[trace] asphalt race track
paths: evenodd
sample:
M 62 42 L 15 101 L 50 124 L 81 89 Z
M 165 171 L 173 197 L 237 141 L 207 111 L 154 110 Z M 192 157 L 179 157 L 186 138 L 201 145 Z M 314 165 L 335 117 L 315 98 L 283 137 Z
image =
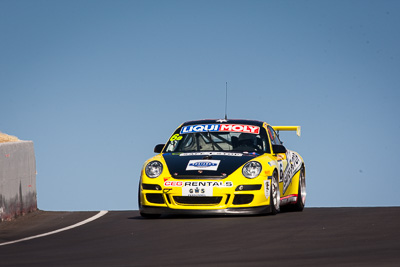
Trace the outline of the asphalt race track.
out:
M 400 207 L 372 208 L 306 208 L 303 212 L 283 213 L 273 216 L 219 217 L 188 217 L 168 216 L 153 220 L 140 218 L 138 211 L 113 211 L 94 221 L 70 230 L 39 238 L 18 243 L 0 246 L 0 266 L 318 266 L 400 266 Z M 51 212 L 39 211 L 10 222 L 0 222 L 0 243 L 40 234 L 71 225 L 97 214 L 97 212 Z

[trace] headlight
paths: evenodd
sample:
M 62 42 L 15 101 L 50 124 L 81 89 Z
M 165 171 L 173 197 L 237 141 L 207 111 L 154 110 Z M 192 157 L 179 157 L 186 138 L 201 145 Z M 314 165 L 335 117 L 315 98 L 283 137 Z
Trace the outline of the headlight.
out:
M 255 178 L 261 173 L 262 167 L 260 163 L 256 161 L 252 161 L 245 164 L 242 170 L 242 174 L 247 178 Z
M 162 173 L 163 167 L 162 163 L 158 161 L 151 161 L 146 165 L 145 170 L 146 175 L 150 178 L 155 178 L 159 176 Z

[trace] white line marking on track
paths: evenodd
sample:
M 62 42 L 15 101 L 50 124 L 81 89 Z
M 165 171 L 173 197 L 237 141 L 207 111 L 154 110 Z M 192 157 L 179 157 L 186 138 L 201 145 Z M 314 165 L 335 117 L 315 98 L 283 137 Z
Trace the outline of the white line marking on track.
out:
M 46 236 L 51 235 L 57 233 L 75 228 L 95 220 L 103 216 L 109 212 L 107 211 L 100 211 L 99 213 L 85 220 L 70 226 L 56 230 L 42 234 L 37 235 L 25 238 L 20 239 L 18 240 L 1 243 L 0 242 L 0 246 L 8 245 L 11 244 L 25 241 L 29 240 Z

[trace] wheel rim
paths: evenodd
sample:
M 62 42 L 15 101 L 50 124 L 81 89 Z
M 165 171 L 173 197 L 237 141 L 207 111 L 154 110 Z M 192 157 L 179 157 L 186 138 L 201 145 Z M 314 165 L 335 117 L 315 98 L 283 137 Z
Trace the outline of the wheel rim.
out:
M 300 186 L 301 200 L 303 205 L 305 204 L 306 198 L 306 190 L 305 177 L 304 172 L 301 172 L 300 182 Z

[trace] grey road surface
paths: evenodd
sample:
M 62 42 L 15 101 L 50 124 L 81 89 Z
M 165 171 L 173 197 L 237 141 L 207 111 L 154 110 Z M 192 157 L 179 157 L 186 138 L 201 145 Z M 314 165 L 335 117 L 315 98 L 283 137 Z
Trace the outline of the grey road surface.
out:
M 76 228 L 49 236 L 8 245 L 0 246 L 0 266 L 400 266 L 400 207 L 373 207 L 369 208 L 306 208 L 303 212 L 283 213 L 273 216 L 220 217 L 174 216 L 166 216 L 154 220 L 141 218 L 138 211 L 113 211 L 94 221 Z M 93 216 L 97 212 L 51 212 L 40 211 L 18 219 L 14 222 L 0 222 L 0 243 L 38 234 L 68 226 Z

